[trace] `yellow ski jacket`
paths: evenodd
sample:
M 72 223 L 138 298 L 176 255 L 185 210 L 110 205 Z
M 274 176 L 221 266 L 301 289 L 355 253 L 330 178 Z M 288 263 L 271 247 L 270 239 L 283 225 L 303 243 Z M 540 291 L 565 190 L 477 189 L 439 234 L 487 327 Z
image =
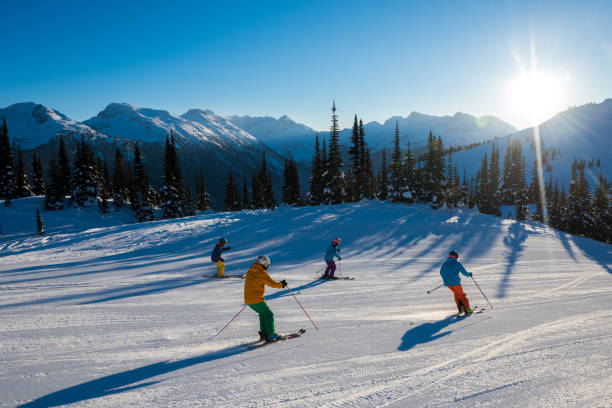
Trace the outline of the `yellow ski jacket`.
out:
M 264 297 L 265 285 L 276 288 L 281 288 L 283 287 L 281 282 L 274 281 L 259 262 L 255 262 L 248 271 L 245 278 L 244 295 L 244 302 L 248 305 L 256 304 L 265 301 Z

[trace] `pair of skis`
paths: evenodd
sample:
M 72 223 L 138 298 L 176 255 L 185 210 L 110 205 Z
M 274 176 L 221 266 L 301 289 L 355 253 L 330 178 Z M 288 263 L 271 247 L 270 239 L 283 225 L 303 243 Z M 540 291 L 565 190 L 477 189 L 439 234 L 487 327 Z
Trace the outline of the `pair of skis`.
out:
M 459 313 L 454 315 L 455 317 L 460 318 L 467 317 L 473 314 L 478 314 L 482 313 L 487 309 L 477 306 L 473 308 L 472 309 L 472 313 L 468 314 L 464 313 Z
M 249 349 L 253 349 L 265 346 L 266 345 L 277 342 L 299 337 L 307 331 L 304 329 L 300 329 L 300 330 L 294 333 L 280 335 L 279 339 L 267 341 L 258 341 L 247 345 L 245 346 Z
M 228 274 L 230 275 L 225 275 L 221 277 L 220 277 L 213 275 L 202 275 L 202 278 L 207 279 L 233 279 L 231 278 L 238 279 L 244 279 L 246 275 L 242 274 Z

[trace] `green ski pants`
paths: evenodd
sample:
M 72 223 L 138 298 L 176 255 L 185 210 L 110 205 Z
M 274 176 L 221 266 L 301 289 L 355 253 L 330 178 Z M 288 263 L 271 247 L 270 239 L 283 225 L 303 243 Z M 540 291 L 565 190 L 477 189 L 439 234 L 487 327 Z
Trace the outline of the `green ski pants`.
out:
M 249 307 L 259 314 L 260 326 L 260 331 L 265 335 L 270 335 L 276 333 L 275 328 L 274 315 L 273 313 L 265 301 L 255 304 L 249 305 Z

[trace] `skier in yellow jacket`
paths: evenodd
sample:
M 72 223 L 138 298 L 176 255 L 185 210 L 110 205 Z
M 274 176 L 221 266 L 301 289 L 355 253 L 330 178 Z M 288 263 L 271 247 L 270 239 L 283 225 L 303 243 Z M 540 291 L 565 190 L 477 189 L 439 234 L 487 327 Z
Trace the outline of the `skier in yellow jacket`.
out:
M 267 270 L 270 265 L 270 259 L 266 256 L 259 256 L 257 260 L 249 269 L 245 277 L 244 296 L 245 303 L 259 315 L 260 325 L 260 340 L 271 341 L 278 340 L 280 337 L 275 330 L 274 316 L 264 299 L 265 285 L 276 288 L 283 288 L 287 286 L 285 279 L 279 282 L 275 281 L 268 275 Z

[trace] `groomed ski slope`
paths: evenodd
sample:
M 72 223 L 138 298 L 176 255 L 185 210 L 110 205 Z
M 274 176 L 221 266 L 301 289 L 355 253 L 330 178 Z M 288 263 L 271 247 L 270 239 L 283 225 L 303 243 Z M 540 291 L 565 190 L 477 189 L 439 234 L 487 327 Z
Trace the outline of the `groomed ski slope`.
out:
M 69 232 L 39 236 L 16 233 L 0 237 L 0 407 L 41 407 L 67 405 L 82 407 L 355 407 L 612 407 L 612 246 L 527 223 L 518 223 L 468 211 L 431 210 L 425 206 L 366 202 L 328 207 L 282 208 L 272 211 L 212 213 L 190 218 L 87 229 L 72 225 Z M 214 272 L 209 256 L 216 239 L 225 235 L 234 252 L 226 255 L 227 273 L 245 272 L 259 253 L 272 257 L 270 273 L 277 281 L 284 278 L 320 329 L 316 331 L 287 290 L 266 289 L 280 334 L 306 328 L 304 336 L 252 350 L 240 345 L 257 340 L 258 318 L 247 308 L 217 337 L 213 337 L 242 307 L 243 280 L 199 279 Z M 426 291 L 440 284 L 439 266 L 453 247 L 495 307 L 490 309 L 470 278 L 462 281 L 472 304 L 487 307 L 487 312 L 457 320 L 451 293 L 444 287 L 427 296 Z M 316 281 L 326 247 L 336 235 L 344 239 L 340 274 L 357 277 L 355 281 Z M 19 217 L 19 200 L 14 200 L 11 218 Z M 42 212 L 48 225 L 54 224 L 53 213 Z

